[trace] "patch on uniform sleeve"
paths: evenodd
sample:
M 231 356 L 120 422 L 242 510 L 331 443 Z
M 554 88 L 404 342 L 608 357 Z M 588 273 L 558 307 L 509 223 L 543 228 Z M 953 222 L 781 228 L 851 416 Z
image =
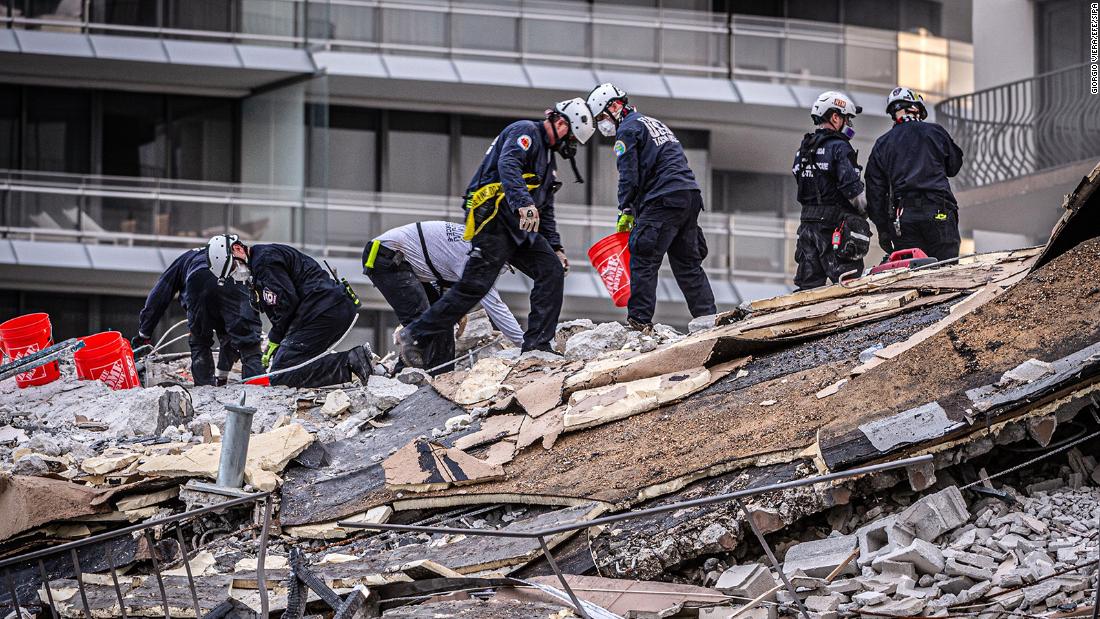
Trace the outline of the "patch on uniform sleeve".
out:
M 617 140 L 613 146 L 613 150 L 617 158 L 625 153 L 626 147 L 623 141 Z
M 522 150 L 527 151 L 530 147 L 532 143 L 532 138 L 528 135 L 524 134 L 517 138 L 517 144 Z
M 273 306 L 277 305 L 277 294 L 273 291 L 265 287 L 262 293 L 263 300 L 266 305 Z

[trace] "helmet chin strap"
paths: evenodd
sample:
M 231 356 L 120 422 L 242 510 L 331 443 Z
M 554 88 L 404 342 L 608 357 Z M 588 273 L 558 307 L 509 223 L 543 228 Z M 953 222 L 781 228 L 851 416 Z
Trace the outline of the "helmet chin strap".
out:
M 576 147 L 569 139 L 569 132 L 563 137 L 558 137 L 555 123 L 559 118 L 566 122 L 568 127 L 568 119 L 566 119 L 559 113 L 555 111 L 550 114 L 547 119 L 549 121 L 550 137 L 552 141 L 551 149 L 556 152 L 563 158 L 569 161 L 577 183 L 583 184 L 584 180 L 580 173 L 575 160 L 576 151 Z

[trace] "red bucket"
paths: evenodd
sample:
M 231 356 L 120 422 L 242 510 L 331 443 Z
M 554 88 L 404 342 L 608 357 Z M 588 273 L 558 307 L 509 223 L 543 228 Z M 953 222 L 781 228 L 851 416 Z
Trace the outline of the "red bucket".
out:
M 588 252 L 589 259 L 610 294 L 616 307 L 625 307 L 630 297 L 630 253 L 628 247 L 629 232 L 618 232 L 600 240 L 592 246 Z
M 78 377 L 89 380 L 100 380 L 115 390 L 127 389 L 140 386 L 140 382 L 129 342 L 118 331 L 108 331 L 81 338 L 85 343 L 85 347 L 73 353 Z
M 52 329 L 48 314 L 44 313 L 33 313 L 11 319 L 0 324 L 0 342 L 6 355 L 13 361 L 46 348 L 52 345 Z M 55 361 L 41 366 L 31 371 L 15 375 L 17 386 L 23 388 L 47 384 L 57 379 L 60 375 L 58 363 Z
M 244 384 L 260 386 L 271 386 L 270 378 L 266 374 L 245 380 Z

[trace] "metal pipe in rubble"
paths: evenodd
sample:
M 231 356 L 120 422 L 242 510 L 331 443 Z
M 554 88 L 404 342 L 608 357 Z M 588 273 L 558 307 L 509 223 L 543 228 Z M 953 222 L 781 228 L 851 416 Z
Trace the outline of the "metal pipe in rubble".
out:
M 224 431 L 222 439 L 222 446 L 217 479 L 217 484 L 224 487 L 239 488 L 243 486 L 244 474 L 253 416 L 256 408 L 245 406 L 246 394 L 242 394 L 239 405 L 227 404 L 225 406 L 227 412 Z

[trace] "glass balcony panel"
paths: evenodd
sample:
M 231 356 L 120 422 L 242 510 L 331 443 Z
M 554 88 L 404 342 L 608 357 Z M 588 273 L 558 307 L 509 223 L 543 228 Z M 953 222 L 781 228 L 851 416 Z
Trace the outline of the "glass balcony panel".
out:
M 589 33 L 590 24 L 578 22 L 547 19 L 535 17 L 525 17 L 522 24 L 524 48 L 525 53 L 570 57 L 575 57 L 579 63 L 587 64 L 586 59 L 590 56 Z
M 383 22 L 383 42 L 395 44 L 440 47 L 446 47 L 448 43 L 447 29 L 449 13 L 440 11 L 397 8 L 386 7 L 382 10 Z
M 728 50 L 728 37 L 723 33 L 666 28 L 661 31 L 662 61 L 667 64 L 679 64 L 703 67 L 725 68 L 727 64 Z
M 841 77 L 843 67 L 841 61 L 841 45 L 832 43 L 804 40 L 792 38 L 788 40 L 788 46 L 789 56 L 787 72 L 791 74 L 808 78 L 814 77 L 837 78 Z
M 737 34 L 733 36 L 734 52 L 734 65 L 736 69 L 777 73 L 782 71 L 782 59 L 783 39 L 776 37 L 755 36 L 746 34 Z
M 218 0 L 187 0 L 183 2 L 175 2 L 168 5 L 172 7 L 172 12 L 168 26 L 172 28 L 207 31 L 228 32 L 232 30 L 234 18 L 235 3 Z
M 96 23 L 137 26 L 157 27 L 159 12 L 158 2 L 146 0 L 90 0 L 89 12 L 91 20 Z
M 893 50 L 887 50 L 876 48 L 868 48 L 849 45 L 844 48 L 845 58 L 845 78 L 849 81 L 870 82 L 886 86 L 895 85 L 897 81 L 896 73 L 897 67 L 897 52 Z
M 454 47 L 466 49 L 480 49 L 494 51 L 514 52 L 518 50 L 517 32 L 518 28 L 518 18 L 510 16 L 493 16 L 481 14 L 470 14 L 454 13 L 452 17 L 453 25 Z
M 946 56 L 948 53 L 948 43 L 947 39 L 933 36 L 925 32 L 912 33 L 908 32 L 898 32 L 898 49 L 903 50 L 912 51 Z
M 443 134 L 391 130 L 389 134 L 388 165 L 389 183 L 388 190 L 401 193 L 439 195 L 448 195 L 448 177 L 445 171 L 450 169 L 448 158 L 449 135 Z
M 653 27 L 645 27 L 618 25 L 601 23 L 595 25 L 595 60 L 618 60 L 645 63 L 657 62 L 657 38 L 658 30 Z
M 153 217 L 155 228 L 154 234 L 161 236 L 175 236 L 199 239 L 208 239 L 217 234 L 225 233 L 227 206 L 222 202 L 162 201 Z M 229 228 L 229 233 L 238 234 L 244 240 L 259 241 L 270 224 L 270 220 L 253 212 L 247 212 L 247 220 L 233 222 Z
M 298 34 L 297 22 L 300 18 L 300 9 L 305 5 L 288 0 L 240 0 L 240 32 L 250 34 L 285 36 L 294 36 Z
M 377 34 L 379 9 L 375 7 L 332 2 L 328 7 L 328 27 L 334 39 L 349 41 L 375 42 L 379 39 Z
M 954 96 L 974 92 L 974 70 L 973 63 L 969 61 L 950 59 L 948 63 L 948 78 L 947 95 Z
M 925 92 L 934 93 L 946 93 L 948 73 L 948 59 L 944 57 L 907 51 L 898 51 L 898 80 L 899 84 Z

